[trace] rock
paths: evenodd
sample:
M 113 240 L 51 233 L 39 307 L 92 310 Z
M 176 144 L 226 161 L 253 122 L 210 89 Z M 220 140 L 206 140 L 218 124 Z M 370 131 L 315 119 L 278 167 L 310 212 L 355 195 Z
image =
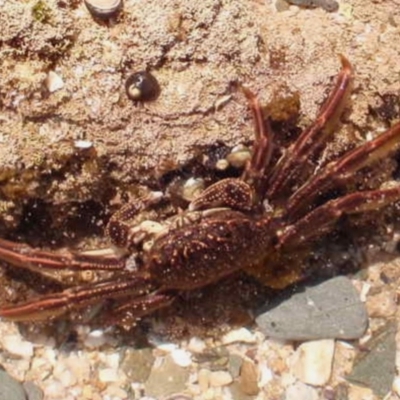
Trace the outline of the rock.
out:
M 396 296 L 393 291 L 388 290 L 374 295 L 368 296 L 366 306 L 370 317 L 383 318 L 387 318 L 392 316 L 397 312 Z
M 32 357 L 34 352 L 33 344 L 29 342 L 24 340 L 17 334 L 11 334 L 0 338 L 0 342 L 3 348 L 9 353 L 14 356 L 21 357 L 19 358 L 27 359 Z
M 333 340 L 328 339 L 324 340 L 313 341 L 301 344 L 297 349 L 294 358 L 292 366 L 292 372 L 298 379 L 304 383 L 316 386 L 321 386 L 325 384 L 329 381 L 331 375 L 335 344 Z
M 230 354 L 229 357 L 228 366 L 228 370 L 234 379 L 235 378 L 239 376 L 240 370 L 243 362 L 243 358 L 240 356 L 236 354 Z
M 376 395 L 382 398 L 386 396 L 391 389 L 395 374 L 396 343 L 395 339 L 397 327 L 395 322 L 393 321 L 385 325 L 378 333 L 374 335 L 372 339 L 364 345 L 366 349 L 360 352 L 355 361 L 353 371 L 345 378 L 354 383 L 371 388 Z
M 262 332 L 269 337 L 288 340 L 308 340 L 332 338 L 343 339 L 353 339 L 360 338 L 366 330 L 368 322 L 368 317 L 365 306 L 359 299 L 359 295 L 348 278 L 344 277 L 336 277 L 316 286 L 306 288 L 304 292 L 295 294 L 289 299 L 259 315 L 256 321 Z
M 127 376 L 131 381 L 143 383 L 147 380 L 150 374 L 155 359 L 152 352 L 151 348 L 146 348 L 142 349 L 127 349 L 125 352 L 124 357 L 121 363 L 121 369 Z
M 242 392 L 248 395 L 256 395 L 259 393 L 258 380 L 258 369 L 254 362 L 248 359 L 245 359 L 242 364 L 239 381 L 240 388 Z
M 152 369 L 148 379 L 145 383 L 145 391 L 146 395 L 156 397 L 156 398 L 163 397 L 176 393 L 183 392 L 186 387 L 186 382 L 189 376 L 189 369 L 180 367 L 176 364 L 170 355 L 168 355 L 160 362 L 156 362 Z
M 316 389 L 301 382 L 296 382 L 296 383 L 288 387 L 286 390 L 285 400 L 317 400 L 319 399 L 319 395 L 317 390 Z
M 233 330 L 229 332 L 222 337 L 222 343 L 225 345 L 237 342 L 251 343 L 255 343 L 256 339 L 254 335 L 248 329 L 244 328 L 238 328 L 240 329 Z
M 214 371 L 210 373 L 209 378 L 209 383 L 211 387 L 219 387 L 229 385 L 233 380 L 232 376 L 226 371 Z
M 16 380 L 9 375 L 4 370 L 0 370 L 0 400 L 26 400 L 27 398 L 23 386 Z
M 26 393 L 27 399 L 28 400 L 43 400 L 44 398 L 44 394 L 41 388 L 40 388 L 32 382 L 28 381 L 23 383 L 23 386 Z
M 192 364 L 191 355 L 191 354 L 185 350 L 181 349 L 177 349 L 171 352 L 171 356 L 175 363 L 180 366 L 183 367 L 187 367 L 191 365 Z
M 256 398 L 254 396 L 250 396 L 242 392 L 238 381 L 237 383 L 236 381 L 234 382 L 229 387 L 229 391 L 231 396 L 233 400 L 251 400 Z

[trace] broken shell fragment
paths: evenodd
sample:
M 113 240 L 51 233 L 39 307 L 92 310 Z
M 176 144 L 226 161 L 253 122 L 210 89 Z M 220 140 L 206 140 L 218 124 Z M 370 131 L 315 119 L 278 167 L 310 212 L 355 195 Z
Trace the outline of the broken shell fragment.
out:
M 128 98 L 134 101 L 148 101 L 153 100 L 157 98 L 160 92 L 160 87 L 155 77 L 150 73 L 146 71 L 142 71 L 131 74 L 126 81 L 125 86 L 126 91 Z
M 123 0 L 85 0 L 85 4 L 89 11 L 92 15 L 94 17 L 102 20 L 106 20 L 116 16 L 122 10 L 123 4 Z

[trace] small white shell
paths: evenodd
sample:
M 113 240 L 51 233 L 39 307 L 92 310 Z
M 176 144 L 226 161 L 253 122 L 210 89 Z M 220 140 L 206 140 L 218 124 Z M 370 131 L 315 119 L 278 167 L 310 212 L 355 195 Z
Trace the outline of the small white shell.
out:
M 123 0 L 85 0 L 85 3 L 89 11 L 94 17 L 105 20 L 117 15 L 121 10 L 123 6 Z

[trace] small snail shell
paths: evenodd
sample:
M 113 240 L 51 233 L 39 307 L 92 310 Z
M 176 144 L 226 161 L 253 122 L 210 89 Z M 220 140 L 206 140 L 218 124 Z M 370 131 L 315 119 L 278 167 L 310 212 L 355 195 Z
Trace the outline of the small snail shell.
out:
M 122 9 L 123 5 L 123 0 L 84 0 L 86 6 L 93 17 L 98 18 L 102 20 L 106 20 L 116 16 Z
M 125 86 L 126 91 L 128 98 L 134 101 L 148 101 L 153 100 L 157 98 L 160 92 L 160 87 L 155 77 L 150 73 L 146 71 L 141 71 L 131 74 L 126 81 Z

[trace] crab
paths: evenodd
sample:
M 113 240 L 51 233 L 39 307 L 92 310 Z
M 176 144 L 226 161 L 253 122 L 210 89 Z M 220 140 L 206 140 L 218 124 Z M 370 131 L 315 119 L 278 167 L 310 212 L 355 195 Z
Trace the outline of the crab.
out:
M 25 302 L 0 307 L 0 318 L 19 321 L 52 319 L 73 310 L 79 310 L 106 301 L 112 304 L 111 311 L 114 316 L 128 315 L 136 319 L 169 305 L 183 292 L 193 290 L 218 282 L 240 271 L 256 277 L 265 285 L 275 288 L 283 288 L 303 278 L 303 269 L 298 265 L 288 265 L 282 262 L 282 256 L 315 240 L 331 231 L 341 216 L 359 214 L 372 210 L 377 210 L 400 200 L 400 185 L 394 183 L 371 190 L 357 190 L 335 198 L 333 194 L 337 188 L 345 188 L 356 179 L 357 173 L 378 163 L 400 148 L 400 123 L 395 124 L 384 133 L 347 152 L 322 166 L 315 168 L 315 161 L 332 135 L 335 126 L 342 113 L 351 89 L 353 69 L 349 61 L 341 55 L 341 67 L 334 88 L 323 104 L 315 121 L 277 158 L 274 149 L 274 137 L 268 118 L 264 118 L 263 110 L 258 97 L 246 87 L 241 87 L 251 109 L 255 122 L 255 137 L 251 157 L 239 178 L 224 178 L 209 186 L 179 214 L 160 221 L 137 221 L 137 215 L 157 203 L 159 196 L 149 195 L 128 204 L 110 218 L 105 232 L 114 248 L 89 252 L 52 252 L 35 249 L 27 245 L 0 239 L 0 259 L 9 265 L 42 274 L 48 271 L 105 271 L 109 273 L 106 278 L 71 287 L 59 292 L 39 296 Z M 132 253 L 140 262 L 132 267 Z

